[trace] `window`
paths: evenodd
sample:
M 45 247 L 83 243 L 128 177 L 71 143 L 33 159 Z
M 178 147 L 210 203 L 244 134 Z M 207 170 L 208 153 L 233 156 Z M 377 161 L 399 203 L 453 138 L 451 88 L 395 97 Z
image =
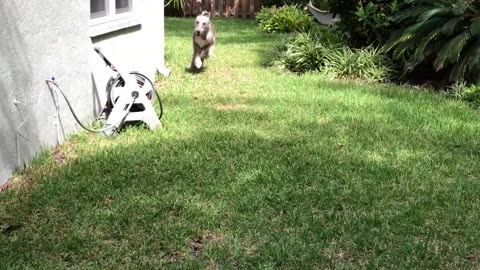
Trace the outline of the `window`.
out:
M 132 0 L 90 0 L 90 19 L 96 19 L 104 17 L 113 17 L 117 14 L 127 13 L 132 11 Z
M 108 0 L 90 0 L 90 18 L 92 19 L 107 16 L 108 6 Z
M 131 10 L 131 0 L 115 0 L 116 15 L 117 14 L 126 12 L 130 12 Z
M 91 37 L 100 35 L 141 24 L 140 18 L 134 15 L 135 9 L 133 5 L 134 0 L 90 0 L 90 26 L 89 33 Z

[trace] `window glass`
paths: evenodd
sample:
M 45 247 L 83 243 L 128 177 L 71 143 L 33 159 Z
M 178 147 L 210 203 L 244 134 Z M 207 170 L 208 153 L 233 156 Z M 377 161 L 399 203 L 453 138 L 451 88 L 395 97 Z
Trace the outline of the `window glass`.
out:
M 108 0 L 90 0 L 90 16 L 91 18 L 95 18 L 102 17 L 107 15 L 108 5 Z
M 119 13 L 127 12 L 131 11 L 131 0 L 115 0 L 116 10 L 117 15 Z

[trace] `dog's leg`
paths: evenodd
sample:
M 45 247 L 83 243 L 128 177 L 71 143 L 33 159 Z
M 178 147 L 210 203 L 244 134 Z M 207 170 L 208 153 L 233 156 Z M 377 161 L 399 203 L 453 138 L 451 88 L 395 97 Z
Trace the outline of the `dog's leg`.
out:
M 194 54 L 194 58 L 193 63 L 196 69 L 201 69 L 203 65 L 203 61 L 199 54 L 195 55 Z
M 193 55 L 191 64 L 190 69 L 199 69 L 201 68 L 203 64 L 203 60 L 201 58 L 201 50 L 199 46 L 194 42 L 193 43 Z
M 195 53 L 194 52 L 192 59 L 191 66 L 190 64 L 190 69 L 200 69 L 202 67 L 203 63 L 203 62 L 199 54 Z
M 214 50 L 215 46 L 213 43 L 209 48 L 208 50 L 207 57 L 213 57 L 214 53 Z

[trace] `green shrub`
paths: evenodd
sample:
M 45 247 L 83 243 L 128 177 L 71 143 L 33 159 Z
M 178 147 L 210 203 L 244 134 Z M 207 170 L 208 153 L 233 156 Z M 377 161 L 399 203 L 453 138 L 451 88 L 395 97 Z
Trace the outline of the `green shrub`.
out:
M 365 45 L 370 45 L 376 43 L 376 45 L 380 44 L 387 40 L 390 33 L 393 29 L 394 24 L 393 15 L 398 11 L 399 7 L 396 0 L 394 0 L 389 3 L 374 3 L 370 2 L 364 5 L 358 6 L 355 13 L 355 18 L 358 24 L 356 30 L 353 34 L 357 40 L 356 43 L 359 43 L 359 39 Z
M 405 62 L 405 71 L 410 72 L 416 67 L 426 62 L 433 66 L 436 71 L 448 71 L 450 82 L 456 82 L 463 81 L 476 82 L 480 81 L 480 2 L 476 1 L 452 0 L 446 1 L 418 1 L 415 7 L 409 8 L 397 14 L 396 22 L 404 26 L 394 33 L 384 47 L 392 52 L 394 58 Z
M 294 36 L 286 45 L 286 49 L 281 62 L 285 68 L 293 72 L 301 73 L 309 71 L 318 71 L 322 68 L 324 59 L 324 53 L 326 50 L 327 43 L 322 41 L 322 36 L 317 33 L 307 32 L 302 32 Z
M 313 5 L 323 10 L 329 10 L 329 0 L 262 0 L 262 6 L 265 7 L 279 6 L 288 5 L 299 5 L 303 6 L 307 4 L 311 1 Z
M 327 42 L 333 44 L 339 44 L 344 42 L 343 37 L 342 35 L 333 28 L 326 26 L 318 24 L 314 24 L 309 31 L 309 32 L 318 36 L 320 42 Z
M 258 11 L 256 12 L 255 16 L 255 20 L 260 24 L 262 24 L 272 17 L 273 17 L 274 14 L 278 13 L 278 8 L 275 6 L 271 6 L 273 7 L 263 7 Z
M 261 30 L 270 33 L 287 33 L 297 31 L 303 31 L 307 30 L 311 28 L 313 24 L 313 18 L 304 10 L 300 9 L 295 5 L 290 6 L 286 5 L 279 8 L 274 6 L 269 8 L 262 8 L 256 15 L 256 19 L 259 23 Z
M 391 32 L 397 28 L 397 24 L 393 20 L 394 15 L 403 7 L 410 5 L 411 0 L 328 0 L 332 10 L 330 11 L 341 15 L 341 22 L 336 25 L 342 33 L 348 36 L 348 40 L 351 45 L 355 47 L 359 47 L 368 46 L 373 44 L 377 45 L 381 44 L 387 40 Z
M 338 44 L 342 43 L 341 37 L 327 27 L 315 24 L 309 31 L 304 31 L 297 33 L 284 34 L 278 37 L 279 42 L 274 46 L 265 51 L 262 55 L 261 63 L 265 66 L 270 66 L 279 65 L 292 71 L 297 72 L 304 72 L 317 69 L 318 65 L 318 61 L 312 60 L 312 55 L 309 55 L 309 52 L 316 52 L 313 49 L 324 44 Z
M 359 79 L 368 82 L 384 82 L 389 80 L 393 71 L 392 65 L 387 57 L 380 52 L 380 50 L 372 46 L 360 49 L 353 49 L 347 46 L 329 48 L 324 53 L 324 66 L 323 73 L 337 78 L 344 78 Z
M 264 50 L 262 50 L 262 52 L 259 56 L 261 65 L 265 67 L 280 66 L 282 66 L 282 60 L 284 57 L 284 55 L 287 50 L 287 46 L 292 38 L 292 34 L 282 34 L 284 35 L 280 35 L 278 41 L 271 47 L 267 48 Z
M 478 85 L 469 85 L 464 82 L 458 82 L 448 88 L 448 92 L 449 96 L 455 99 L 464 101 L 476 108 L 480 108 L 480 86 Z
M 358 79 L 370 82 L 383 82 L 389 80 L 393 71 L 391 63 L 387 57 L 379 50 L 373 47 L 369 47 L 362 49 L 353 49 L 339 42 L 333 42 L 332 33 L 328 31 L 324 32 L 312 31 L 299 33 L 288 41 L 285 47 L 285 51 L 281 56 L 281 63 L 284 67 L 293 72 L 300 73 L 311 71 L 317 71 L 328 77 L 335 78 L 345 78 Z

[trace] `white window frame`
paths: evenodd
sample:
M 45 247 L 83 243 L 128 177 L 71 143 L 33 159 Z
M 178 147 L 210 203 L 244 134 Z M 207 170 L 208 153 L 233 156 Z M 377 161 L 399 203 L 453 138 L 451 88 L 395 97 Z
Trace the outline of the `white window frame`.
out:
M 105 34 L 111 32 L 141 24 L 141 22 L 135 11 L 136 9 L 135 3 L 143 0 L 129 0 L 130 8 L 129 6 L 128 11 L 124 9 L 119 9 L 119 13 L 117 13 L 116 4 L 116 0 L 106 0 L 106 15 L 98 17 L 92 18 L 89 21 L 89 35 L 92 37 Z

